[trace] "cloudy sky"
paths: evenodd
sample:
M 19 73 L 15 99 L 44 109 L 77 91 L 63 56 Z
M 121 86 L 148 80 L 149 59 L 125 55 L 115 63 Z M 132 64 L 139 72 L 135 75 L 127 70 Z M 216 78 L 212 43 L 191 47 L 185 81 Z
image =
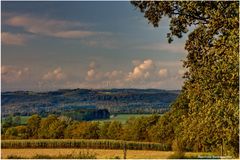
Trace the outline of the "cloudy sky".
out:
M 181 60 L 185 60 L 186 54 L 184 48 L 185 36 L 181 39 L 177 39 L 171 44 L 167 43 L 166 35 L 168 32 L 168 19 L 163 19 L 159 27 L 155 28 L 144 18 L 142 13 L 137 10 L 128 2 L 45 2 L 2 2 L 1 8 L 2 16 L 1 29 L 1 71 L 2 91 L 28 90 L 37 91 L 41 91 L 54 90 L 62 88 L 149 88 L 172 89 L 181 89 L 183 82 L 182 75 L 184 71 Z

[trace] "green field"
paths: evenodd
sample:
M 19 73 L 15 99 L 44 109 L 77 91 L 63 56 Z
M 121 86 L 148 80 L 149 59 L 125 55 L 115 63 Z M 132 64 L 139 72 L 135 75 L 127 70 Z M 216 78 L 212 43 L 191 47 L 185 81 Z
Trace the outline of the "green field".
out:
M 111 119 L 99 120 L 100 121 L 113 121 L 111 120 L 120 121 L 121 123 L 125 123 L 129 118 L 134 117 L 150 116 L 153 114 L 116 114 L 118 115 L 113 116 L 115 115 L 111 115 L 110 118 Z
M 114 120 L 119 121 L 125 123 L 129 118 L 134 117 L 150 116 L 153 114 L 118 114 L 118 115 L 111 117 L 110 116 L 110 120 Z
M 113 120 L 122 122 L 120 123 L 125 123 L 129 118 L 134 117 L 150 116 L 153 114 L 115 114 L 117 115 L 112 115 L 111 114 L 110 119 L 98 120 L 95 121 L 101 121 L 99 122 L 106 121 L 111 121 Z M 20 116 L 21 120 L 21 124 L 23 125 L 27 123 L 27 121 L 30 116 Z M 4 117 L 2 120 L 2 123 L 4 123 L 5 119 Z M 14 121 L 15 117 L 15 115 L 13 118 Z
M 32 117 L 30 116 L 20 116 L 21 121 L 21 125 L 27 124 L 27 121 L 29 117 Z M 5 118 L 2 118 L 2 123 L 6 122 L 5 121 Z M 17 116 L 13 116 L 13 121 L 16 117 Z

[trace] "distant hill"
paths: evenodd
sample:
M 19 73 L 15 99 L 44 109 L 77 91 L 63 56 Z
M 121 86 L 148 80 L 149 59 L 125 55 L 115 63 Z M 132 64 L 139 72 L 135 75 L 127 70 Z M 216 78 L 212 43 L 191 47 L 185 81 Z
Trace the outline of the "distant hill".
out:
M 178 90 L 172 90 L 146 89 L 61 89 L 61 90 L 46 92 L 17 91 L 15 92 L 2 92 L 1 99 L 1 109 L 3 117 L 11 114 L 16 115 L 31 115 L 35 113 L 42 114 L 52 112 L 56 112 L 69 110 L 73 110 L 81 108 L 87 108 L 108 109 L 110 113 L 162 113 L 168 110 L 171 103 L 175 100 L 178 95 L 180 91 Z

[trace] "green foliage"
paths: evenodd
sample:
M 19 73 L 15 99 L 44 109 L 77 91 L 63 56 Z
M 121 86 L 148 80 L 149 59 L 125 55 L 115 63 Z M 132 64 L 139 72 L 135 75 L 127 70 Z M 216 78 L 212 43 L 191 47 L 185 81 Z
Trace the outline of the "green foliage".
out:
M 108 134 L 108 129 L 111 123 L 112 122 L 110 122 L 106 121 L 108 122 L 103 122 L 100 126 L 99 134 L 99 138 L 104 139 L 108 139 L 109 138 L 107 132 Z
M 130 118 L 126 123 L 126 125 L 124 125 L 123 138 L 125 140 L 142 141 L 149 141 L 151 140 L 151 136 L 148 136 L 149 133 L 148 132 L 152 126 L 154 126 L 157 122 L 159 118 L 159 115 L 151 115 L 153 116 L 144 117 Z
M 17 134 L 17 136 L 21 139 L 25 139 L 29 138 L 30 134 L 29 136 L 29 128 L 26 126 L 17 126 L 15 127 Z
M 2 118 L 1 122 L 2 120 L 1 124 L 2 122 L 2 133 L 5 133 L 7 129 L 8 128 L 13 126 L 13 116 L 11 115 L 7 117 L 3 120 Z
M 88 139 L 98 139 L 99 137 L 98 133 L 99 131 L 99 124 L 96 122 L 80 122 L 74 125 L 76 126 L 72 129 L 71 134 L 71 138 Z
M 13 137 L 12 138 L 17 136 L 17 131 L 15 127 L 11 127 L 7 129 L 5 135 L 9 137 Z
M 65 119 L 61 119 L 59 116 L 58 119 L 52 122 L 49 126 L 49 137 L 57 139 L 64 138 L 64 131 L 65 129 L 68 125 L 68 120 L 66 121 Z
M 121 139 L 122 133 L 123 131 L 121 122 L 117 121 L 111 121 L 111 122 L 108 129 L 107 136 L 109 139 Z
M 183 87 L 183 91 L 177 102 L 173 105 L 168 117 L 170 121 L 166 126 L 163 126 L 165 117 L 161 120 L 158 128 L 160 129 L 160 139 L 170 136 L 164 135 L 163 130 L 171 130 L 170 138 L 174 139 L 173 143 L 182 143 L 174 146 L 185 146 L 182 150 L 207 151 L 219 150 L 224 147 L 224 154 L 238 156 L 239 144 L 239 1 L 194 1 L 190 2 L 178 1 L 170 1 L 166 2 L 158 1 L 132 1 L 131 3 L 141 10 L 146 18 L 156 27 L 158 26 L 160 21 L 163 16 L 168 16 L 170 19 L 170 31 L 167 35 L 169 42 L 172 42 L 174 37 L 181 38 L 183 34 L 188 32 L 190 26 L 194 26 L 186 41 L 185 48 L 188 52 L 187 58 L 184 62 L 184 66 L 189 70 L 185 74 L 186 80 Z M 179 117 L 175 116 L 180 112 L 183 114 Z
M 35 114 L 36 115 L 32 115 L 27 121 L 27 125 L 29 129 L 29 133 L 31 137 L 36 138 L 37 138 L 38 132 L 39 126 L 40 128 L 41 117 L 39 115 Z
M 57 117 L 58 116 L 53 115 L 49 115 L 48 117 L 41 120 L 40 127 L 38 131 L 38 137 L 41 138 L 50 138 L 51 136 L 51 134 L 49 134 L 50 126 L 52 123 L 58 120 Z

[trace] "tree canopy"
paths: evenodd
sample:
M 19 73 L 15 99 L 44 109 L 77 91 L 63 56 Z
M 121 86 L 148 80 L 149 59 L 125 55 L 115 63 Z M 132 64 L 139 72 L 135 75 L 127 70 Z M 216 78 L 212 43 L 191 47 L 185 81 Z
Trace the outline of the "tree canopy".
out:
M 183 34 L 188 33 L 188 38 L 185 44 L 185 48 L 188 52 L 187 58 L 182 65 L 189 70 L 184 75 L 185 81 L 182 90 L 182 92 L 177 101 L 173 104 L 170 112 L 171 118 L 177 119 L 178 125 L 174 127 L 175 142 L 181 147 L 180 143 L 184 144 L 186 150 L 190 148 L 197 151 L 207 151 L 222 150 L 222 155 L 238 155 L 239 143 L 239 71 L 239 2 L 235 1 L 195 1 L 191 2 L 177 1 L 170 1 L 166 2 L 160 1 L 132 1 L 131 3 L 143 13 L 145 18 L 155 27 L 159 26 L 162 17 L 166 16 L 170 19 L 170 23 L 169 27 L 170 31 L 167 35 L 168 40 L 171 44 L 175 37 L 181 38 Z M 182 111 L 181 116 L 176 113 Z M 168 123 L 176 123 L 174 120 Z M 165 129 L 171 125 L 167 124 Z

